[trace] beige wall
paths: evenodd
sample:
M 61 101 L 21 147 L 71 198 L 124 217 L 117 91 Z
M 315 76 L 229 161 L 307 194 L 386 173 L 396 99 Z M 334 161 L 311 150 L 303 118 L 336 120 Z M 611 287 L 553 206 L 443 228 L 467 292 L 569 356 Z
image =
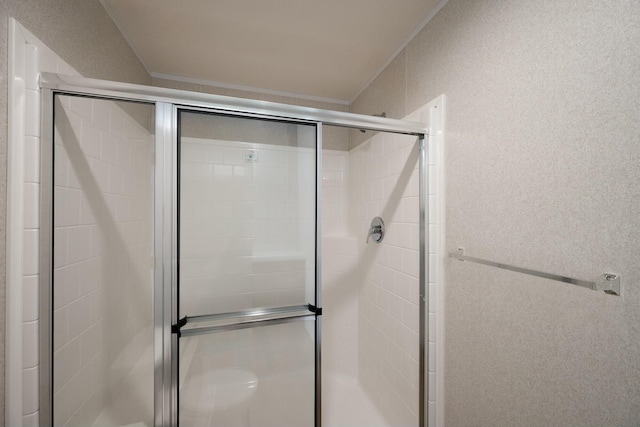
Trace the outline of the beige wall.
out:
M 446 94 L 446 240 L 448 252 L 462 245 L 470 255 L 590 280 L 606 270 L 622 274 L 623 296 L 615 297 L 560 283 L 451 260 L 446 262 L 446 426 L 632 426 L 640 421 L 640 267 L 637 262 L 640 251 L 640 143 L 640 54 L 640 3 L 632 0 L 608 2 L 580 0 L 572 2 L 478 1 L 450 0 L 371 86 L 352 105 L 352 111 L 366 113 L 385 111 L 389 117 L 400 118 L 442 93 Z
M 16 19 L 56 52 L 66 61 L 85 76 L 138 83 L 150 84 L 150 77 L 97 0 L 69 0 L 48 2 L 35 0 L 0 0 L 0 59 L 0 80 L 0 251 L 0 320 L 0 420 L 4 419 L 4 385 L 5 275 L 6 183 L 7 125 L 7 80 L 8 18 L 12 17 Z

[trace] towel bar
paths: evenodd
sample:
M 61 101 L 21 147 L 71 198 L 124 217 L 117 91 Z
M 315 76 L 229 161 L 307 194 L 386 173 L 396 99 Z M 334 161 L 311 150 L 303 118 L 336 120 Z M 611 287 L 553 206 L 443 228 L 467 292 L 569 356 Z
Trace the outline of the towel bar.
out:
M 530 275 L 571 284 L 587 288 L 593 290 L 603 291 L 608 294 L 620 296 L 620 275 L 612 273 L 605 273 L 601 275 L 594 281 L 587 281 L 558 275 L 506 264 L 496 262 L 474 257 L 464 255 L 464 248 L 458 248 L 458 252 L 453 252 L 449 253 L 449 257 L 463 261 L 467 261 L 512 271 Z

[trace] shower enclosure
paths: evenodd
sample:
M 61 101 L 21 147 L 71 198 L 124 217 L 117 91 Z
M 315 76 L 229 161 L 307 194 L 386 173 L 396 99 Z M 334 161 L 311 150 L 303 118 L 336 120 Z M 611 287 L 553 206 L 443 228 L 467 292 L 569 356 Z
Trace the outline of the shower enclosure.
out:
M 44 114 L 42 153 L 41 242 L 41 312 L 44 326 L 41 335 L 41 424 L 59 426 L 336 426 L 366 419 L 366 409 L 358 416 L 337 396 L 362 399 L 381 411 L 379 425 L 426 426 L 426 277 L 429 272 L 426 251 L 426 156 L 424 124 L 227 97 L 47 74 L 42 77 Z M 322 150 L 323 131 L 336 127 L 375 130 L 365 143 L 349 151 Z M 371 218 L 382 216 L 387 235 L 365 242 Z M 356 230 L 352 236 L 334 233 L 340 227 Z M 354 379 L 360 389 L 348 389 Z

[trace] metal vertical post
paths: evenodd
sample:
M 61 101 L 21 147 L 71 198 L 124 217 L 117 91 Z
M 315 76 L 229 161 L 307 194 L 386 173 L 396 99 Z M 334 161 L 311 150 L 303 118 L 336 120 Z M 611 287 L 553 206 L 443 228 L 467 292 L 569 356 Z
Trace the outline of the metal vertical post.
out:
M 427 147 L 425 143 L 425 135 L 420 135 L 419 140 L 419 252 L 420 265 L 419 278 L 419 401 L 419 427 L 426 427 L 428 420 L 428 371 L 427 367 L 428 351 L 428 315 L 427 311 L 428 303 L 428 288 L 427 288 L 429 269 L 428 260 L 428 250 L 427 246 L 428 238 L 428 180 Z
M 40 221 L 39 244 L 40 248 L 39 261 L 39 333 L 40 337 L 39 348 L 39 416 L 41 425 L 53 425 L 53 301 L 53 204 L 54 172 L 54 92 L 50 89 L 41 89 L 41 130 L 40 153 L 41 168 L 40 197 Z
M 315 427 L 322 427 L 322 391 L 321 358 L 322 313 L 321 276 L 321 243 L 322 239 L 321 228 L 322 192 L 322 122 L 317 123 L 316 146 L 316 198 L 315 221 L 316 235 L 315 264 L 315 305 L 317 308 L 315 320 L 315 393 L 316 397 L 315 406 Z

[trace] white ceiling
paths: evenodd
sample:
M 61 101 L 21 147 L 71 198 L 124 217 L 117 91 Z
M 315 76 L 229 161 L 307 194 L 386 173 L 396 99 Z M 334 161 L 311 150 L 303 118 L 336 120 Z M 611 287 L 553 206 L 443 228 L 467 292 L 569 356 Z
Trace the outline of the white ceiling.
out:
M 229 87 L 250 88 L 299 94 L 313 97 L 350 101 L 366 86 L 399 50 L 428 20 L 437 9 L 439 0 L 143 0 L 100 0 L 105 8 L 151 74 L 156 77 L 173 76 L 186 80 L 202 80 Z

